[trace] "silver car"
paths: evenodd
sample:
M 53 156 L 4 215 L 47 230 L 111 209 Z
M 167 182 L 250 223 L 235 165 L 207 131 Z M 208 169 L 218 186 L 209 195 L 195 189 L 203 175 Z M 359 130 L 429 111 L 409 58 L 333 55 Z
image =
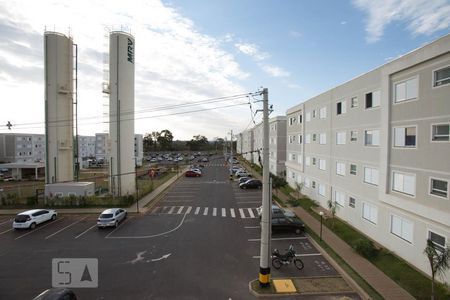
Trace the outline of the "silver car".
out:
M 127 211 L 125 209 L 119 208 L 112 208 L 106 210 L 101 213 L 97 221 L 97 225 L 99 228 L 110 227 L 118 227 L 119 223 L 125 219 L 127 215 Z

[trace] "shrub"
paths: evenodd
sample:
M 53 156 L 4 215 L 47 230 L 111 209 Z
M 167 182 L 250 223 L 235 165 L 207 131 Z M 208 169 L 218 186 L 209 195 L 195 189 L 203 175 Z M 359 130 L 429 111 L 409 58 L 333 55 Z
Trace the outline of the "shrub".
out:
M 294 207 L 300 206 L 300 200 L 296 199 L 292 199 L 292 198 L 288 200 L 289 205 L 290 205 Z
M 375 257 L 378 253 L 378 252 L 374 245 L 372 241 L 367 239 L 362 238 L 357 240 L 353 246 L 353 247 L 357 253 L 358 253 L 362 256 L 369 259 Z

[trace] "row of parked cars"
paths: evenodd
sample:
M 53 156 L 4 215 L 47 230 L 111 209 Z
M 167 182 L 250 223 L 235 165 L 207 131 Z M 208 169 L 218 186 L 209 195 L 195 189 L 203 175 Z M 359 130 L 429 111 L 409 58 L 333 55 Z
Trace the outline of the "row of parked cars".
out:
M 34 229 L 38 225 L 45 222 L 50 221 L 54 221 L 57 217 L 58 213 L 54 210 L 50 209 L 33 209 L 17 214 L 14 220 L 12 227 L 15 229 Z M 122 208 L 111 208 L 103 211 L 99 216 L 97 220 L 97 225 L 99 228 L 112 227 L 118 227 L 119 223 L 125 219 L 127 215 L 127 211 Z
M 238 165 L 234 165 L 231 169 L 234 176 L 238 178 L 238 183 L 240 188 L 245 189 L 261 189 L 262 187 L 262 183 L 260 180 L 256 179 L 253 178 L 251 173 L 248 173 L 245 169 Z

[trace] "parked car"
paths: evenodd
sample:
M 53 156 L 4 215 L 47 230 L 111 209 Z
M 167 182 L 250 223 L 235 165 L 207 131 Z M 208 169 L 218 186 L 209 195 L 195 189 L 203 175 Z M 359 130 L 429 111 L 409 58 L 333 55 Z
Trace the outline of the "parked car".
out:
M 204 157 L 203 159 L 202 157 L 202 162 L 208 162 L 209 161 L 208 158 Z
M 104 210 L 100 215 L 98 218 L 97 222 L 97 226 L 100 228 L 110 227 L 111 226 L 118 227 L 119 223 L 123 221 L 126 217 L 128 212 L 124 209 L 120 208 L 109 208 L 111 209 Z
M 236 177 L 252 177 L 252 175 L 246 171 L 240 170 L 241 171 L 237 171 L 235 174 Z
M 239 171 L 245 171 L 245 169 L 244 169 L 240 166 L 232 166 L 232 167 L 231 169 L 233 174 L 234 174 Z
M 32 299 L 35 300 L 77 300 L 77 298 L 75 294 L 72 290 L 65 288 L 50 288 L 52 289 L 48 289 L 40 294 L 34 298 Z
M 295 213 L 288 209 L 282 208 L 275 204 L 272 204 L 272 218 L 274 217 L 281 216 L 292 217 L 296 217 Z M 257 208 L 258 215 L 261 219 L 262 210 L 262 206 L 261 206 Z
M 240 177 L 238 181 L 238 184 L 244 183 L 245 182 L 253 178 L 247 177 Z
M 261 189 L 262 187 L 262 182 L 260 180 L 256 179 L 250 179 L 245 182 L 240 184 L 239 187 L 242 189 Z
M 201 173 L 191 170 L 189 170 L 185 172 L 185 177 L 201 177 Z
M 284 216 L 275 216 L 273 217 L 272 218 L 272 231 L 284 231 L 295 232 L 296 234 L 300 234 L 304 232 L 305 230 L 305 226 L 301 220 L 297 218 Z
M 29 210 L 18 214 L 15 218 L 13 224 L 13 228 L 15 229 L 28 228 L 33 229 L 39 224 L 51 220 L 55 220 L 57 216 L 57 212 L 55 210 L 39 209 L 35 209 L 33 210 Z
M 197 173 L 201 175 L 202 175 L 202 170 L 199 168 L 190 168 L 189 170 Z

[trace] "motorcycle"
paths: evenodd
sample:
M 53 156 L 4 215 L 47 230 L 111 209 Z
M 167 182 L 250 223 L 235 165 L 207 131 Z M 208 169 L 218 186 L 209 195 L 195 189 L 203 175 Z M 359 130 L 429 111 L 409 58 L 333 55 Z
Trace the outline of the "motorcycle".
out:
M 272 252 L 272 265 L 275 269 L 279 269 L 280 267 L 284 265 L 288 265 L 293 262 L 297 269 L 301 270 L 305 267 L 301 259 L 295 256 L 295 251 L 293 245 L 290 245 L 286 253 L 284 254 L 280 254 L 278 249 L 274 249 Z

